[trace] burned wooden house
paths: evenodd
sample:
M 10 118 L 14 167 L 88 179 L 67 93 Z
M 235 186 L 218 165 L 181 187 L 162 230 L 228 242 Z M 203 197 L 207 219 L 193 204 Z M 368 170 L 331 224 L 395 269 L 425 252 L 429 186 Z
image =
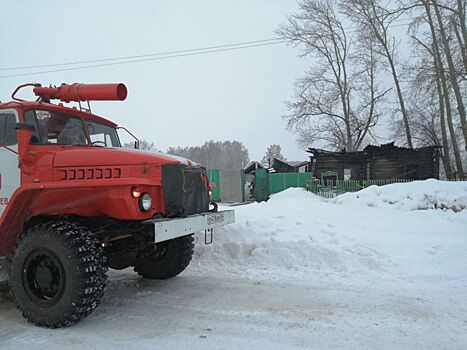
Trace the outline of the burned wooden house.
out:
M 310 148 L 306 151 L 310 154 L 311 166 L 311 171 L 317 179 L 360 180 L 401 179 L 421 180 L 431 178 L 439 179 L 439 146 L 432 146 L 413 149 L 395 146 L 393 142 L 379 146 L 368 145 L 363 151 L 349 152 L 344 151 L 338 152 L 332 152 L 318 149 Z
M 310 170 L 310 165 L 311 165 L 310 161 L 286 161 L 275 158 L 274 158 L 270 168 L 272 171 L 280 173 L 298 173 L 309 172 Z

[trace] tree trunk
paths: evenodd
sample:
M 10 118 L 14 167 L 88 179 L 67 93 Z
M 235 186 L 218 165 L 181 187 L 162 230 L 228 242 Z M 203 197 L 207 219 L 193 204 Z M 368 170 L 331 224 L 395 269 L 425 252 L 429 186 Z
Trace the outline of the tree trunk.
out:
M 442 155 L 443 163 L 447 178 L 450 179 L 452 178 L 452 170 L 451 165 L 449 144 L 447 136 L 446 128 L 444 103 L 443 96 L 440 79 L 440 70 L 438 67 L 437 57 L 439 53 L 437 46 L 433 43 L 433 55 L 434 63 L 436 78 L 436 84 L 438 95 L 439 103 L 440 123 L 442 139 L 443 150 Z
M 455 159 L 458 177 L 463 178 L 464 176 L 463 166 L 455 131 L 452 120 L 452 111 L 449 98 L 449 92 L 446 81 L 443 77 L 441 80 L 442 84 L 444 100 L 445 100 L 446 114 L 448 126 L 451 138 L 451 142 L 453 147 L 453 151 Z M 440 66 L 440 74 L 443 72 L 442 63 Z
M 387 47 L 385 47 L 388 56 L 387 57 L 390 67 L 396 89 L 397 94 L 403 119 L 407 139 L 407 143 L 409 148 L 413 148 L 413 146 L 410 128 L 409 119 L 401 89 L 399 80 L 392 57 L 389 52 Z
M 449 144 L 446 130 L 445 115 L 445 103 L 446 101 L 446 111 L 449 107 L 449 113 L 450 125 L 452 125 L 452 116 L 449 98 L 444 101 L 442 84 L 446 85 L 445 78 L 442 67 L 441 56 L 439 49 L 438 41 L 431 13 L 430 5 L 425 1 L 422 0 L 426 13 L 432 36 L 432 42 L 433 58 L 435 71 L 436 85 L 438 94 L 440 114 L 440 122 L 444 157 L 443 158 L 443 162 L 446 173 L 448 179 L 452 178 L 452 170 L 450 160 L 450 155 Z M 453 135 L 458 154 L 458 148 L 456 136 L 451 134 L 451 138 Z M 462 163 L 460 163 L 461 167 L 461 172 L 463 172 L 462 167 Z M 459 159 L 460 161 L 460 154 Z
M 467 33 L 466 16 L 462 2 L 462 0 L 457 0 L 458 13 L 460 25 L 463 41 L 459 40 L 459 43 L 461 47 L 464 66 L 464 69 L 467 75 Z
M 375 98 L 374 77 L 374 67 L 372 62 L 369 64 L 373 66 L 370 67 L 370 101 L 370 108 L 366 125 L 362 133 L 357 141 L 355 148 L 358 151 L 367 134 L 373 117 L 375 106 Z M 370 49 L 371 60 L 373 60 L 373 52 L 371 48 Z
M 465 50 L 464 49 L 464 45 L 462 37 L 458 27 L 456 24 L 457 23 L 452 23 L 453 29 L 459 45 L 463 62 L 464 68 L 463 68 L 465 73 L 463 74 L 467 73 L 467 54 Z
M 409 148 L 413 148 L 412 137 L 410 130 L 409 116 L 408 115 L 405 106 L 404 98 L 402 94 L 402 90 L 400 85 L 399 78 L 396 71 L 396 67 L 393 60 L 391 55 L 387 47 L 385 45 L 386 54 L 387 52 L 387 57 L 391 71 L 392 77 L 394 81 L 394 85 L 396 86 L 397 97 L 399 100 L 399 106 L 400 106 L 405 129 L 405 134 L 407 138 L 407 145 Z
M 444 72 L 444 68 L 438 43 L 438 40 L 433 20 L 429 3 L 425 0 L 422 1 L 425 7 L 426 13 L 432 36 L 433 44 L 433 52 L 436 74 L 441 84 L 441 88 L 442 98 L 444 98 L 444 104 L 446 112 L 446 118 L 450 134 L 457 171 L 458 176 L 463 177 L 464 175 L 462 161 L 456 136 L 455 129 L 453 125 L 451 102 L 449 98 L 449 93 L 448 86 Z
M 375 36 L 383 47 L 389 64 L 396 89 L 396 91 L 403 119 L 405 130 L 406 132 L 407 144 L 409 148 L 413 148 L 412 138 L 410 129 L 410 125 L 407 111 L 406 109 L 398 74 L 396 70 L 394 59 L 390 51 L 387 36 L 387 31 L 383 24 L 383 20 L 379 18 L 375 6 L 375 1 L 370 1 L 371 5 L 373 14 L 376 20 L 379 22 L 382 29 L 382 33 L 370 20 L 370 23 L 373 29 Z

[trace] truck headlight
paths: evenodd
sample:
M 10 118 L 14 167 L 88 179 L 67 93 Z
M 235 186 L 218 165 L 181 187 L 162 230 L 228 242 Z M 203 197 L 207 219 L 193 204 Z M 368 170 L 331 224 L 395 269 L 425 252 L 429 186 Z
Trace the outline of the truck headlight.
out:
M 150 194 L 148 193 L 143 193 L 139 198 L 139 205 L 141 210 L 146 212 L 150 210 L 152 206 L 152 199 Z

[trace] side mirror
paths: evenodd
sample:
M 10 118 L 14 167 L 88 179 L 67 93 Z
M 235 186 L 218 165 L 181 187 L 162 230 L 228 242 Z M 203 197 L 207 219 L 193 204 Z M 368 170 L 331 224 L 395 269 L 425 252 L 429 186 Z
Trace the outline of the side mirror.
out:
M 127 129 L 124 127 L 120 126 L 116 129 L 120 129 L 123 130 L 128 134 L 135 140 L 134 143 L 134 147 L 135 149 L 139 149 L 140 147 L 140 142 L 138 138 L 132 133 Z M 131 144 L 130 142 L 129 144 Z

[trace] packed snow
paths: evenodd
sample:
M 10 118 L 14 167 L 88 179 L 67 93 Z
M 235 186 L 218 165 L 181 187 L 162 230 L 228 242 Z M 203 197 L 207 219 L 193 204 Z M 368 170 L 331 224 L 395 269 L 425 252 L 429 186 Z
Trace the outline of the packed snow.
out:
M 136 349 L 237 349 L 254 348 L 277 349 L 413 349 L 464 349 L 467 341 L 467 184 L 463 182 L 428 181 L 373 187 L 327 200 L 300 189 L 290 189 L 275 195 L 267 202 L 222 208 L 236 210 L 236 223 L 217 230 L 213 245 L 204 245 L 202 233 L 198 235 L 194 259 L 189 268 L 178 277 L 167 281 L 150 281 L 141 279 L 130 269 L 111 272 L 109 287 L 100 307 L 88 318 L 74 327 L 57 330 L 40 329 L 26 324 L 5 292 L 0 291 L 0 348 L 5 349 L 86 349 L 91 348 Z
M 422 181 L 415 181 L 408 185 L 405 183 L 399 183 L 383 186 L 372 186 L 357 192 L 343 194 L 334 199 L 334 202 L 340 204 L 345 203 L 349 204 L 358 202 L 373 207 L 386 207 L 390 206 L 398 209 L 407 210 L 436 209 L 443 209 L 457 211 L 467 209 L 467 181 L 457 182 L 440 181 L 433 179 Z

